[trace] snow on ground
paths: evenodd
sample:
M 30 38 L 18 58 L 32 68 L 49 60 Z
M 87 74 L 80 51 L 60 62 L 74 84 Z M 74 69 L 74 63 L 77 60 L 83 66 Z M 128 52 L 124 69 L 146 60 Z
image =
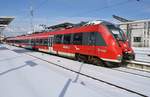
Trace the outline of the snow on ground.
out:
M 26 58 L 31 61 L 31 60 L 37 64 L 39 65 L 32 67 L 32 69 L 27 69 L 23 71 L 22 72 L 23 75 L 27 73 L 26 78 L 28 81 L 27 83 L 31 82 L 30 83 L 30 87 L 26 86 L 26 88 L 34 88 L 34 90 L 33 94 L 38 92 L 38 94 L 43 95 L 46 95 L 41 97 L 47 97 L 46 94 L 52 95 L 50 91 L 49 93 L 46 89 L 51 90 L 49 86 L 50 86 L 51 83 L 52 85 L 52 89 L 54 93 L 52 96 L 49 97 L 63 97 L 54 95 L 55 94 L 58 94 L 56 91 L 54 92 L 54 90 L 59 90 L 60 87 L 62 89 L 65 83 L 66 88 L 67 87 L 69 83 L 70 84 L 65 96 L 64 97 L 92 97 L 98 97 L 107 97 L 117 96 L 128 97 L 136 97 L 139 95 L 136 95 L 109 85 L 99 82 L 96 81 L 80 75 L 77 81 L 76 78 L 76 74 L 65 70 L 48 63 L 24 54 L 24 53 L 33 55 L 34 56 L 39 57 L 45 60 L 56 63 L 60 65 L 71 69 L 77 71 L 79 71 L 80 66 L 82 65 L 81 72 L 109 82 L 118 85 L 144 94 L 150 96 L 150 86 L 149 88 L 150 82 L 150 78 L 147 78 L 135 75 L 125 73 L 106 68 L 94 66 L 89 64 L 83 64 L 79 62 L 72 60 L 60 57 L 42 53 L 41 52 L 37 52 L 25 50 L 23 49 L 6 45 L 4 46 L 12 50 L 6 50 L 11 57 L 16 57 L 11 54 L 12 53 L 19 52 L 21 53 L 16 53 L 16 56 L 22 55 L 22 59 L 19 59 L 21 64 L 21 60 L 25 61 Z M 7 65 L 2 68 L 6 69 L 9 68 L 10 63 L 16 64 L 18 63 L 18 59 L 14 59 L 8 63 L 7 64 L 7 60 L 5 60 L 6 63 L 0 63 L 1 64 L 5 64 Z M 54 84 L 56 81 L 61 86 L 58 88 L 58 86 Z M 0 53 L 3 56 L 5 56 L 2 50 Z M 88 96 L 87 96 L 88 92 L 92 95 Z M 12 67 L 17 66 L 15 65 L 11 65 Z M 58 77 L 58 75 L 61 75 L 61 78 Z M 41 82 L 42 86 L 41 85 L 37 85 Z M 58 92 L 63 96 L 63 93 Z M 77 92 L 82 92 L 82 94 L 81 94 Z M 47 72 L 45 73 L 43 75 L 43 72 Z M 39 83 L 37 82 L 35 81 L 40 81 Z M 44 89 L 42 89 L 46 87 L 48 88 Z M 18 70 L 19 74 L 22 74 L 19 72 Z M 40 79 L 44 79 L 43 80 L 39 80 Z M 35 78 L 33 77 L 38 76 Z M 91 91 L 91 93 L 90 92 L 86 91 Z M 72 96 L 69 95 L 73 94 L 72 95 Z M 54 76 L 57 75 L 56 77 Z M 71 79 L 72 81 L 69 80 Z M 27 82 L 22 82 L 25 83 Z M 75 82 L 77 83 L 72 83 Z
M 8 48 L 1 47 L 0 52 L 0 87 L 0 97 L 107 97 L 112 97 L 112 95 L 117 96 L 119 95 L 131 97 L 137 97 L 137 95 L 130 93 L 127 92 L 105 84 L 101 83 L 96 84 L 90 79 L 89 83 L 83 82 L 87 85 L 83 85 L 77 82 L 74 82 L 75 78 L 76 78 L 76 74 L 54 66 L 49 64 L 49 63 L 39 60 L 29 56 L 22 54 L 26 52 L 30 53 L 27 51 L 20 51 L 22 50 L 16 48 L 14 49 L 9 47 L 9 49 L 13 49 L 11 50 L 6 49 Z M 93 90 L 98 88 L 98 91 Z M 21 53 L 19 53 L 13 52 L 17 51 Z M 79 81 L 82 79 L 78 79 Z M 85 80 L 88 81 L 89 79 Z
M 73 83 L 71 78 L 64 76 L 60 73 L 56 71 L 46 67 L 45 65 L 48 65 L 48 63 L 44 63 L 40 60 L 38 60 L 34 58 L 25 56 L 21 54 L 18 54 L 10 50 L 4 49 L 3 47 L 3 51 L 1 48 L 0 53 L 0 97 L 100 97 L 100 94 L 82 85 L 77 83 Z

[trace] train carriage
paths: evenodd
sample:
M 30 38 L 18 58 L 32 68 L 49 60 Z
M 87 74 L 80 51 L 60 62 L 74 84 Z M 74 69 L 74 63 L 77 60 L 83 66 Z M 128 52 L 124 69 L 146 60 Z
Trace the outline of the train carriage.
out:
M 93 22 L 90 22 L 82 26 L 78 27 L 74 27 L 67 29 L 60 30 L 34 34 L 23 36 L 19 36 L 11 38 L 6 39 L 9 43 L 13 43 L 14 45 L 32 49 L 55 54 L 62 56 L 73 58 L 74 58 L 80 61 L 84 61 L 92 63 L 99 65 L 110 62 L 116 63 L 120 63 L 124 60 L 134 59 L 134 53 L 132 49 L 129 44 L 129 42 L 125 34 L 120 28 L 113 24 L 105 21 L 97 21 Z

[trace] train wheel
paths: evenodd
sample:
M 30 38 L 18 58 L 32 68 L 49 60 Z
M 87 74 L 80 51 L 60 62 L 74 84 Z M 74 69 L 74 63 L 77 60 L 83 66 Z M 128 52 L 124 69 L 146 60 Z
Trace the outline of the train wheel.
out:
M 98 58 L 94 58 L 93 64 L 97 65 L 98 66 L 105 66 L 103 62 L 103 61 Z
M 121 63 L 109 62 L 105 62 L 106 66 L 112 68 L 119 67 L 123 64 Z
M 82 61 L 79 55 L 76 57 L 77 62 L 78 61 L 81 62 Z
M 106 66 L 109 67 L 113 67 L 115 65 L 111 62 L 105 62 Z
M 80 62 L 83 62 L 83 60 L 80 54 L 76 54 L 75 59 Z
M 76 55 L 75 59 L 80 62 L 84 62 L 87 63 L 88 59 L 86 55 L 76 54 Z

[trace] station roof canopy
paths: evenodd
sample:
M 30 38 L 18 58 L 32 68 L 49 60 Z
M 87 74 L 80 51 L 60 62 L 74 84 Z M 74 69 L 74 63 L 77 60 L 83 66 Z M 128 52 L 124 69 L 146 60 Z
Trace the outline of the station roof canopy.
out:
M 2 16 L 4 17 L 0 17 L 0 32 L 2 32 L 10 23 L 14 18 L 15 17 Z

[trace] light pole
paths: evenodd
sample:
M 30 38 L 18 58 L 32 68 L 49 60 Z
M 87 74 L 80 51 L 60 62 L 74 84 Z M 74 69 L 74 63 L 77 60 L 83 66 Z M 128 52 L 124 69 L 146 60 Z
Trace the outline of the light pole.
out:
M 34 1 L 30 0 L 30 17 L 31 15 L 30 19 L 30 23 L 32 34 L 34 32 L 34 28 L 33 19 L 34 15 L 33 6 L 33 2 Z

